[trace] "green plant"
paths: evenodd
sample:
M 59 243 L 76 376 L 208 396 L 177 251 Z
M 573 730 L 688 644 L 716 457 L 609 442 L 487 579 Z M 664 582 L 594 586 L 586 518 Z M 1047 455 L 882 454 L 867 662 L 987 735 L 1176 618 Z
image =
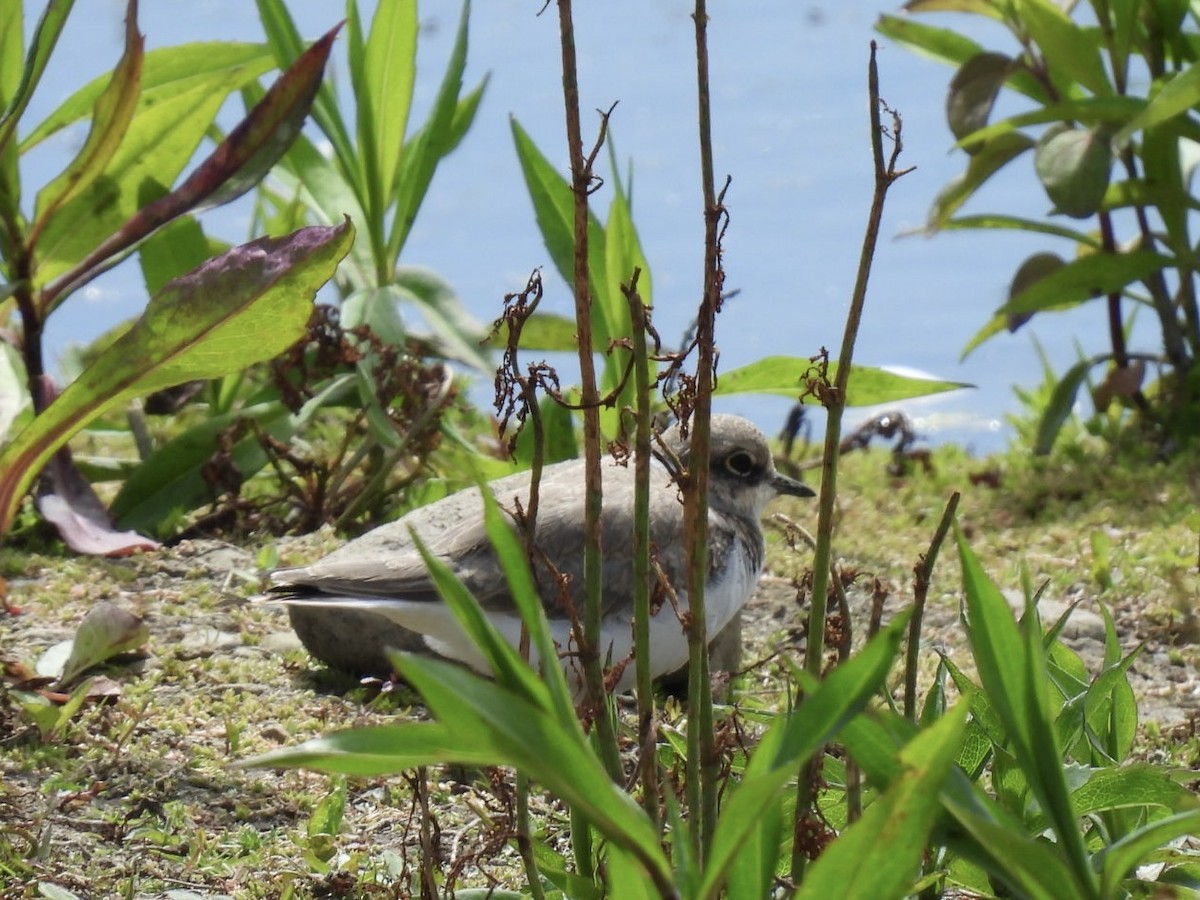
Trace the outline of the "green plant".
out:
M 1088 303 L 1101 307 L 1108 326 L 1109 349 L 1073 365 L 1058 381 L 1031 449 L 1047 453 L 1089 374 L 1100 368 L 1105 373 L 1091 393 L 1098 412 L 1115 403 L 1132 407 L 1165 447 L 1195 437 L 1200 403 L 1196 364 L 1200 346 L 1200 311 L 1196 296 L 1196 246 L 1192 231 L 1191 150 L 1200 135 L 1193 111 L 1200 99 L 1196 10 L 1180 0 L 1094 0 L 1064 5 L 1044 0 L 975 0 L 951 5 L 934 0 L 910 0 L 903 8 L 911 14 L 955 10 L 980 16 L 1006 27 L 1017 47 L 1008 53 L 987 50 L 959 31 L 923 24 L 910 17 L 883 15 L 877 28 L 889 38 L 958 67 L 946 99 L 950 127 L 968 158 L 966 171 L 941 191 L 930 212 L 927 229 L 1012 229 L 1068 241 L 1073 259 L 1052 252 L 1037 252 L 1022 263 L 1013 278 L 1008 300 L 966 346 L 964 355 L 1003 330 L 1015 331 L 1032 317 Z M 1040 219 L 1007 212 L 964 215 L 959 211 L 990 178 L 1031 153 L 1034 172 L 1054 209 L 1050 218 Z M 1131 308 L 1153 317 L 1161 340 L 1157 352 L 1133 350 L 1126 343 Z M 995 122 L 992 113 L 1001 93 L 1016 99 L 1020 110 Z
M 42 337 L 45 323 L 76 291 L 167 226 L 202 208 L 228 202 L 254 187 L 299 132 L 318 88 L 336 31 L 328 33 L 297 59 L 235 129 L 178 186 L 171 187 L 200 144 L 225 98 L 272 66 L 262 48 L 244 45 L 187 45 L 144 53 L 133 0 L 127 5 L 125 50 L 111 74 L 77 91 L 20 141 L 18 127 L 73 4 L 48 4 L 25 53 L 22 3 L 7 3 L 0 13 L 0 103 L 0 299 L 0 327 L 16 313 L 21 331 L 2 331 L 8 348 L 0 356 L 6 382 L 23 381 L 31 410 L 8 422 L 0 462 L 0 536 L 8 531 L 19 503 L 33 479 L 66 441 L 107 409 L 138 396 L 194 379 L 220 376 L 281 352 L 303 333 L 313 294 L 349 249 L 353 228 L 337 223 L 247 244 L 215 257 L 186 276 L 162 284 L 139 321 L 101 353 L 59 397 L 44 367 Z M 42 508 L 76 547 L 113 552 L 145 540 L 112 532 L 102 507 L 67 456 L 60 453 L 48 474 L 49 494 L 42 492 Z M 63 172 L 38 192 L 31 216 L 22 211 L 18 159 L 66 124 L 91 116 L 89 138 Z M 48 513 L 47 495 L 60 499 Z M 192 266 L 211 255 L 206 246 Z
M 488 365 L 477 344 L 481 333 L 443 278 L 423 268 L 399 264 L 400 253 L 441 160 L 455 149 L 470 127 L 484 92 L 485 82 L 464 95 L 462 85 L 468 43 L 469 3 L 463 6 L 454 48 L 428 120 L 410 128 L 408 113 L 417 84 L 417 3 L 379 3 L 367 31 L 354 0 L 347 0 L 347 67 L 353 92 L 353 110 L 343 111 L 330 85 L 318 87 L 311 120 L 334 152 L 327 158 L 309 135 L 299 134 L 256 195 L 254 227 L 276 234 L 308 224 L 330 224 L 348 216 L 361 236 L 333 280 L 341 303 L 311 320 L 306 340 L 264 370 L 232 373 L 212 384 L 204 395 L 208 416 L 157 447 L 114 500 L 114 513 L 122 527 L 149 528 L 170 520 L 173 509 L 193 510 L 223 489 L 237 500 L 245 480 L 269 465 L 272 484 L 251 501 L 251 509 L 274 510 L 273 529 L 309 530 L 330 519 L 343 527 L 376 513 L 383 500 L 420 475 L 455 395 L 449 372 L 429 358 L 450 358 L 480 370 Z M 258 0 L 258 9 L 275 62 L 288 67 L 304 47 L 282 0 Z M 400 310 L 416 309 L 430 330 L 417 336 Z M 230 478 L 214 486 L 213 460 L 226 464 Z M 258 101 L 261 91 L 251 84 L 242 89 L 248 106 Z M 294 439 L 303 433 L 313 438 L 301 445 Z

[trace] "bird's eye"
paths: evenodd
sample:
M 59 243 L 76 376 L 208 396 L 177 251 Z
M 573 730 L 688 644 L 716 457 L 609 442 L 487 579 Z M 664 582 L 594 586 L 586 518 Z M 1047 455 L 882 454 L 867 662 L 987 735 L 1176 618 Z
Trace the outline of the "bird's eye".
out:
M 749 475 L 755 470 L 756 465 L 751 453 L 740 450 L 732 453 L 725 458 L 725 467 L 730 473 L 740 477 L 744 477 Z

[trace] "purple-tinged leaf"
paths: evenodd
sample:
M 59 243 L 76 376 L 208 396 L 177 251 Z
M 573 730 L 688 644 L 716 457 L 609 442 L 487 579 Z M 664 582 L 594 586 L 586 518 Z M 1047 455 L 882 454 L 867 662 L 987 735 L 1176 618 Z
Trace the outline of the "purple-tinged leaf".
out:
M 338 227 L 313 226 L 281 238 L 264 238 L 236 247 L 171 283 L 152 299 L 140 319 L 93 362 L 53 403 L 0 452 L 0 534 L 6 532 L 19 503 L 36 474 L 66 441 L 107 409 L 138 396 L 193 379 L 219 377 L 276 355 L 304 335 L 315 291 L 330 278 L 353 241 L 353 228 L 348 220 Z
M 231 201 L 253 187 L 283 154 L 301 129 L 323 77 L 324 69 L 340 24 L 311 46 L 272 86 L 263 99 L 179 187 L 142 208 L 76 266 L 47 286 L 42 295 L 43 312 L 49 311 L 62 296 L 84 284 L 99 273 L 106 261 L 129 248 L 156 229 L 185 213 Z
M 125 49 L 121 59 L 113 70 L 107 86 L 96 98 L 90 131 L 82 148 L 65 170 L 38 193 L 35 218 L 28 243 L 33 244 L 49 219 L 69 201 L 80 194 L 103 172 L 122 142 L 139 102 L 144 53 L 144 41 L 137 24 L 137 0 L 129 0 L 126 15 Z

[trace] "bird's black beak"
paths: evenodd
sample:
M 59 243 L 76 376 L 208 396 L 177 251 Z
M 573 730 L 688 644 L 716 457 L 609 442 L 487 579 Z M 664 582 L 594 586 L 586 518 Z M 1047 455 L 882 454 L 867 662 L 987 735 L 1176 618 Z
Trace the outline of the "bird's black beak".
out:
M 812 497 L 816 495 L 814 490 L 797 480 L 777 472 L 773 477 L 772 486 L 778 494 L 802 497 Z

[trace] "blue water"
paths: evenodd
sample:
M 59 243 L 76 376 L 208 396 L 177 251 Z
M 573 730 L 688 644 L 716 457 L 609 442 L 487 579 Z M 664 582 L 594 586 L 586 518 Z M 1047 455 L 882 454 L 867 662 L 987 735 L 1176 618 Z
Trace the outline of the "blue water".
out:
M 899 3 L 759 0 L 753 4 L 713 1 L 709 7 L 716 173 L 731 176 L 726 254 L 727 288 L 739 290 L 717 323 L 721 368 L 727 371 L 767 355 L 809 356 L 839 346 L 873 185 L 865 88 L 868 51 L 876 18 Z M 945 234 L 932 238 L 899 236 L 921 225 L 936 192 L 965 166 L 942 117 L 949 69 L 883 41 L 879 55 L 883 97 L 903 116 L 904 151 L 899 165 L 917 168 L 894 185 L 889 197 L 855 361 L 866 365 L 906 367 L 978 387 L 901 405 L 931 443 L 954 439 L 982 453 L 1001 448 L 1010 435 L 1002 417 L 1018 408 L 1010 385 L 1040 382 L 1041 370 L 1029 334 L 1036 333 L 1059 372 L 1075 361 L 1077 338 L 1090 353 L 1104 349 L 1104 323 L 1099 306 L 1044 317 L 1017 335 L 997 337 L 960 363 L 960 350 L 1003 300 L 1011 274 L 1025 255 L 1048 247 L 1069 256 L 1071 247 L 1011 234 Z M 511 142 L 509 116 L 515 116 L 550 157 L 566 168 L 556 8 L 538 16 L 538 0 L 477 0 L 473 14 L 468 85 L 490 72 L 491 82 L 474 130 L 439 172 L 404 255 L 405 262 L 433 267 L 447 277 L 480 320 L 495 318 L 504 294 L 521 288 L 534 267 L 548 272 L 545 308 L 570 315 L 570 290 L 556 277 L 537 231 Z M 694 33 L 686 0 L 579 0 L 575 5 L 586 144 L 596 132 L 596 110 L 620 101 L 611 124 L 621 160 L 634 160 L 635 218 L 653 274 L 656 323 L 668 340 L 684 331 L 700 298 L 703 249 L 698 153 L 696 149 Z M 27 120 L 30 127 L 80 84 L 110 67 L 120 53 L 122 2 L 79 4 Z M 143 0 L 140 19 L 149 47 L 206 39 L 259 40 L 262 32 L 248 0 Z M 126 263 L 96 282 L 50 323 L 51 350 L 89 338 L 140 309 L 145 299 L 137 267 Z M 456 2 L 425 2 L 416 119 L 420 121 L 437 87 L 460 10 Z M 1037 217 L 1050 207 L 1024 159 L 1020 175 L 991 185 L 966 211 L 1011 211 Z M 791 404 L 783 397 L 719 398 L 719 409 L 742 412 L 774 432 Z M 51 178 L 86 135 L 82 126 L 60 136 L 42 159 L 25 164 L 29 185 Z M 337 4 L 307 0 L 291 4 L 304 35 L 315 37 L 338 20 Z M 245 240 L 248 216 L 245 204 L 206 214 L 206 228 L 228 239 Z M 472 396 L 486 404 L 491 379 L 482 377 Z M 611 195 L 604 189 L 594 199 L 602 219 Z M 943 25 L 968 22 L 963 16 L 942 16 Z M 872 411 L 851 410 L 848 425 Z M 983 31 L 999 50 L 1012 46 Z

